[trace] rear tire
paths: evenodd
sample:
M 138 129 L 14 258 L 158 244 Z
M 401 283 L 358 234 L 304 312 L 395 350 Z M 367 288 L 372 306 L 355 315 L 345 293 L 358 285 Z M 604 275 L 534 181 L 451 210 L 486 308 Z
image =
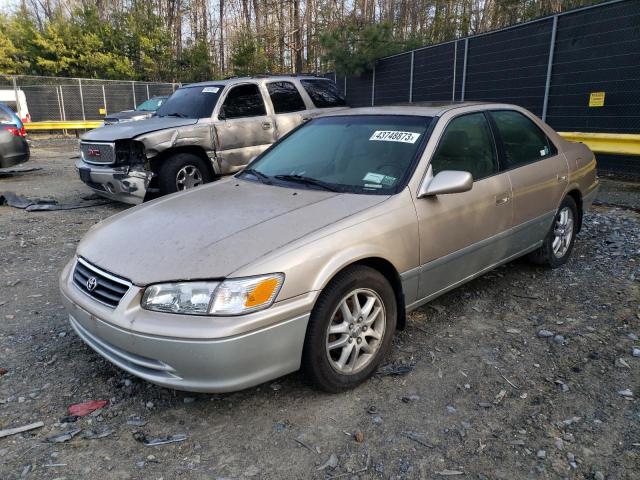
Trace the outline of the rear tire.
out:
M 553 268 L 557 268 L 565 264 L 568 260 L 572 252 L 580 221 L 578 209 L 574 199 L 568 195 L 562 202 L 554 218 L 552 225 L 543 242 L 543 245 L 537 250 L 528 255 L 529 260 L 536 264 L 543 265 Z
M 158 186 L 161 195 L 164 195 L 197 187 L 205 183 L 210 183 L 213 179 L 210 170 L 202 159 L 196 155 L 188 153 L 179 153 L 169 157 L 161 164 L 158 175 Z
M 359 265 L 348 268 L 333 278 L 321 293 L 311 314 L 306 334 L 302 358 L 302 368 L 305 375 L 316 387 L 327 392 L 335 393 L 352 388 L 361 383 L 374 373 L 390 348 L 397 321 L 397 305 L 393 289 L 385 277 L 378 271 L 369 267 Z

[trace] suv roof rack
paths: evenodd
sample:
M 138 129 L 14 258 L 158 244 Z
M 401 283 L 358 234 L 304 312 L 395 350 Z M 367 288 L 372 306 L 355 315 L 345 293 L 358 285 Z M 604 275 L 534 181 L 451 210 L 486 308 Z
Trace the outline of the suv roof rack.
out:
M 262 74 L 244 75 L 234 75 L 223 78 L 226 80 L 240 78 L 258 78 L 281 77 L 294 77 L 309 76 L 321 78 L 326 78 L 317 73 L 311 72 L 287 73 L 271 73 L 267 72 Z

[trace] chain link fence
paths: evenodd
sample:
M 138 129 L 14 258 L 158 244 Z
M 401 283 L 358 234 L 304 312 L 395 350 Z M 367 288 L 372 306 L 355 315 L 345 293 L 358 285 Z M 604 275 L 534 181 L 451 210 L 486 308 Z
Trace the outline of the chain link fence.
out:
M 559 131 L 610 133 L 640 133 L 640 0 L 615 0 L 563 13 L 507 28 L 422 48 L 377 60 L 372 70 L 360 76 L 344 76 L 331 73 L 326 76 L 333 79 L 351 106 L 383 105 L 401 102 L 442 101 L 487 101 L 517 104 L 530 110 Z
M 124 110 L 131 110 L 144 101 L 155 96 L 170 95 L 181 84 L 173 83 L 166 83 L 55 77 L 8 75 L 0 75 L 0 102 L 7 104 L 19 114 L 21 118 L 34 122 L 45 121 L 81 121 L 102 120 L 105 115 Z

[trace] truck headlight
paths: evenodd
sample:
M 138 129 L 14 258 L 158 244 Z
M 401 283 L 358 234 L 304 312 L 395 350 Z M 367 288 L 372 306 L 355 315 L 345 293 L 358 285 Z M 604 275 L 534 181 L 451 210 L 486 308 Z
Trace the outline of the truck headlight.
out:
M 218 316 L 233 315 L 240 315 L 264 309 L 272 305 L 279 292 L 284 280 L 284 275 L 280 273 L 252 277 L 231 279 L 221 282 L 187 282 L 158 284 L 150 286 L 145 290 L 141 304 L 142 308 L 159 312 L 196 315 L 214 315 Z

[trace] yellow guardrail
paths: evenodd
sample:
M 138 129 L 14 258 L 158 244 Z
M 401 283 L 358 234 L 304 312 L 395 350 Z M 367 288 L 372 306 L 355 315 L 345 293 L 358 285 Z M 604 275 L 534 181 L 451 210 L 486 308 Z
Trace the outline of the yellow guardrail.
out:
M 24 126 L 27 131 L 37 131 L 60 130 L 78 130 L 93 129 L 101 126 L 103 122 L 101 121 L 43 121 L 39 122 L 33 122 L 25 123 Z
M 600 153 L 627 155 L 640 155 L 640 134 L 616 134 L 594 133 L 570 132 L 558 132 L 566 140 L 583 143 L 589 147 L 593 152 Z

